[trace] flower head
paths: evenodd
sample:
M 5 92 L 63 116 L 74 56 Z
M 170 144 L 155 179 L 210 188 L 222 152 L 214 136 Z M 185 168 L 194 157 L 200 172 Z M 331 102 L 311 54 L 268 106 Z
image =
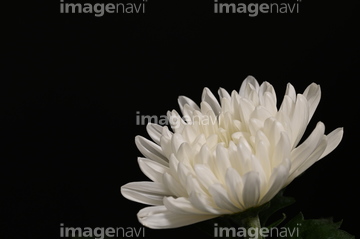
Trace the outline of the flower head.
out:
M 121 187 L 122 195 L 128 199 L 141 203 L 152 205 L 139 211 L 138 218 L 143 225 L 152 228 L 173 228 L 187 225 L 223 215 L 241 212 L 253 207 L 259 206 L 269 201 L 283 188 L 313 164 L 336 148 L 342 138 L 343 131 L 340 127 L 326 136 L 324 123 L 319 122 L 308 138 L 298 145 L 320 100 L 320 86 L 314 83 L 310 84 L 302 94 L 296 94 L 294 87 L 288 83 L 285 95 L 278 110 L 277 99 L 273 86 L 266 81 L 259 85 L 255 78 L 249 76 L 243 82 L 239 91 L 228 92 L 222 88 L 218 90 L 220 103 L 208 88 L 204 89 L 200 106 L 186 96 L 180 96 L 178 100 L 183 118 L 174 110 L 167 114 L 173 130 L 156 124 L 147 124 L 147 130 L 153 142 L 139 135 L 135 138 L 136 145 L 145 158 L 139 156 L 138 161 L 141 170 L 151 181 L 129 183 Z

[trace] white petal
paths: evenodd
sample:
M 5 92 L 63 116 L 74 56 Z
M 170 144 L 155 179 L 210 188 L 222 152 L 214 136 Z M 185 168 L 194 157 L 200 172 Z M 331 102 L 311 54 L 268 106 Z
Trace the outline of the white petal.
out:
M 297 170 L 300 165 L 304 163 L 304 162 L 313 152 L 315 150 L 324 134 L 325 128 L 324 124 L 322 122 L 318 122 L 318 123 L 315 128 L 309 136 L 301 145 L 294 149 L 291 153 L 291 161 L 292 159 L 290 175 L 291 174 Z
M 192 100 L 189 98 L 185 96 L 179 96 L 178 99 L 178 103 L 182 113 L 184 114 L 183 109 L 185 105 L 187 105 L 191 107 L 192 109 L 196 110 L 200 110 L 200 109 L 196 103 Z
M 188 196 L 187 193 L 187 192 L 183 186 L 182 186 L 180 182 L 176 180 L 173 176 L 168 173 L 165 173 L 163 176 L 163 183 L 165 187 L 169 189 L 170 192 L 171 190 L 172 195 L 177 196 Z
M 268 190 L 266 194 L 264 195 L 259 204 L 261 204 L 265 203 L 269 201 L 283 188 L 285 184 L 289 174 L 289 170 L 286 166 L 282 165 L 280 165 L 280 166 L 274 169 L 272 174 L 269 180 Z
M 218 144 L 216 148 L 216 152 L 214 172 L 218 179 L 220 179 L 224 184 L 225 180 L 225 175 L 228 168 L 231 167 L 231 164 L 229 159 L 228 150 L 223 146 L 219 144 Z
M 250 118 L 255 118 L 261 121 L 265 121 L 266 119 L 271 117 L 273 116 L 270 112 L 266 107 L 259 105 L 261 106 L 257 106 L 253 112 L 251 114 Z
M 293 101 L 291 97 L 287 95 L 285 95 L 281 105 L 279 111 L 283 112 L 288 118 L 291 118 L 292 115 L 294 110 L 295 101 Z
M 335 149 L 341 141 L 343 136 L 343 128 L 337 128 L 329 134 L 327 136 L 327 146 L 325 150 L 321 156 L 320 159 L 324 157 Z
M 185 189 L 186 190 L 188 190 L 187 185 L 187 179 L 189 174 L 191 174 L 191 172 L 187 165 L 181 162 L 179 162 L 178 167 L 177 174 L 179 181 L 181 184 Z
M 308 159 L 301 165 L 297 171 L 298 175 L 305 171 L 307 169 L 317 161 L 318 161 L 320 157 L 323 153 L 325 150 L 327 146 L 327 137 L 325 136 L 323 136 L 321 141 L 314 152 L 310 155 Z
M 327 140 L 326 136 L 323 136 L 320 142 L 314 152 L 304 161 L 302 165 L 300 165 L 298 169 L 290 175 L 287 181 L 287 183 L 290 183 L 291 181 L 302 173 L 315 163 L 315 162 L 319 160 L 320 156 L 322 155 L 326 148 L 327 144 Z
M 230 212 L 224 209 L 220 208 L 219 208 L 215 205 L 213 201 L 210 197 L 211 196 L 206 195 L 196 192 L 192 192 L 190 195 L 189 199 L 192 204 L 196 208 L 200 210 L 200 211 L 204 211 L 206 213 L 217 215 L 226 214 Z
M 164 206 L 170 211 L 174 213 L 185 214 L 209 214 L 204 212 L 194 207 L 188 199 L 183 197 L 173 198 L 175 197 L 164 197 L 163 202 L 164 202 Z
M 202 113 L 198 115 L 200 120 L 199 119 L 200 124 L 204 118 L 204 114 L 205 116 L 209 111 L 212 112 L 213 112 L 213 109 L 209 103 L 205 101 L 202 101 L 200 104 L 201 112 L 199 113 Z
M 292 147 L 296 146 L 302 137 L 306 129 L 306 127 L 309 121 L 309 108 L 308 103 L 306 99 L 303 95 L 299 94 L 298 93 L 293 114 L 291 118 L 292 136 Z
M 203 194 L 206 194 L 208 190 L 201 185 L 197 178 L 192 175 L 189 174 L 187 177 L 186 185 L 186 189 L 189 196 L 192 192 L 199 192 Z
M 174 132 L 182 132 L 184 127 L 186 124 L 184 120 L 181 117 L 176 110 L 172 110 L 167 112 L 167 117 L 169 124 L 170 122 L 171 128 L 172 128 Z
M 161 164 L 149 159 L 140 157 L 139 156 L 138 161 L 140 168 L 145 175 L 150 179 L 155 182 L 162 182 L 162 180 L 163 174 L 169 170 L 169 168 Z
M 244 207 L 249 208 L 257 205 L 259 200 L 260 194 L 260 181 L 259 174 L 256 172 L 248 172 L 248 173 L 244 175 L 244 187 L 242 195 L 243 195 Z
M 264 125 L 264 121 L 263 121 L 255 118 L 251 118 L 249 122 L 249 125 L 248 125 L 251 135 L 256 135 L 256 134 L 260 129 L 261 131 Z M 233 136 L 237 134 L 243 135 L 242 133 L 240 134 L 240 132 L 237 132 L 232 135 L 233 140 L 234 138 Z
M 147 207 L 139 211 L 137 215 L 140 222 L 145 226 L 154 229 L 176 228 L 192 224 L 210 219 L 215 217 L 218 215 L 209 215 L 203 214 L 205 215 L 189 214 L 180 214 L 174 213 L 168 210 L 167 210 L 165 206 L 154 206 L 152 207 Z
M 269 82 L 265 81 L 260 85 L 259 91 L 259 95 L 263 95 L 267 92 L 268 92 L 272 94 L 275 99 L 276 97 L 275 91 L 273 87 Z M 262 101 L 261 103 L 263 103 Z
M 183 119 L 186 123 L 191 124 L 193 121 L 194 116 L 194 112 L 200 112 L 200 109 L 197 105 L 198 109 L 199 110 L 195 110 L 190 106 L 186 104 L 186 106 L 185 104 L 182 110 Z
M 199 153 L 196 155 L 194 160 L 195 160 L 194 164 L 206 164 L 208 163 L 211 156 L 209 155 L 211 154 L 209 149 L 207 145 L 203 143 L 200 150 L 199 149 Z M 206 143 L 206 140 L 205 141 Z
M 229 93 L 224 89 L 220 87 L 218 91 L 218 93 L 220 97 L 221 98 L 225 98 L 230 99 L 231 98 Z
M 216 205 L 220 208 L 225 209 L 231 212 L 237 212 L 241 210 L 235 206 L 231 201 L 228 196 L 225 188 L 220 184 L 214 184 L 210 186 L 209 191 Z
M 230 112 L 223 112 L 219 115 L 218 120 L 220 128 L 224 129 L 231 130 L 232 124 L 232 120 L 233 122 L 232 116 Z
M 229 189 L 227 191 L 230 199 L 236 207 L 237 207 L 243 210 L 244 208 L 243 199 L 241 193 L 243 190 L 243 181 L 239 174 L 238 173 L 234 168 L 228 168 L 226 175 L 226 185 Z
M 185 140 L 184 140 L 182 135 L 178 133 L 174 133 L 171 140 L 171 146 L 172 152 L 176 154 L 178 151 L 180 147 L 184 142 L 185 144 Z M 178 159 L 180 160 L 179 156 Z M 177 154 L 176 156 L 178 156 Z
M 193 164 L 193 160 L 194 156 L 192 152 L 192 148 L 190 147 L 188 143 L 185 142 L 181 144 L 178 150 L 175 154 L 178 161 L 183 163 L 185 165 L 189 166 L 189 169 L 191 169 Z
M 264 123 L 264 132 L 271 143 L 274 145 L 280 140 L 281 134 L 281 133 L 285 131 L 284 127 L 283 126 L 280 122 L 275 119 L 277 118 L 271 117 L 273 118 L 268 118 Z
M 152 205 L 162 205 L 163 203 L 163 197 L 166 196 L 170 196 L 172 195 L 170 191 L 165 188 L 163 184 L 152 182 L 133 182 L 126 184 L 121 187 L 121 192 L 124 197 L 130 200 L 141 203 Z
M 321 91 L 320 86 L 314 83 L 312 83 L 306 88 L 303 94 L 307 100 L 309 104 L 309 122 L 312 117 L 319 103 L 321 96 Z
M 168 161 L 166 157 L 163 155 L 161 147 L 153 142 L 148 140 L 141 136 L 136 136 L 135 139 L 135 143 L 140 152 L 147 158 L 151 159 L 157 162 L 166 166 L 168 165 Z
M 277 121 L 279 121 L 283 127 L 285 131 L 289 137 L 293 137 L 292 136 L 291 121 L 289 117 L 284 111 L 280 110 L 281 111 L 278 111 L 275 117 Z
M 280 138 L 278 142 L 273 150 L 273 153 L 271 161 L 271 168 L 275 168 L 285 160 L 285 159 L 290 158 L 291 152 L 291 145 L 289 137 L 287 133 L 285 132 L 281 132 L 281 134 Z
M 249 145 L 244 138 L 241 138 L 237 148 L 238 157 L 236 158 L 234 157 L 233 164 L 234 168 L 239 172 L 241 176 L 246 174 L 246 173 L 250 171 L 252 166 L 251 163 L 252 154 L 251 149 Z
M 220 105 L 218 101 L 211 91 L 207 88 L 205 87 L 203 91 L 202 97 L 202 101 L 204 101 L 208 103 L 212 109 L 215 114 L 215 115 L 219 115 L 221 109 Z
M 171 154 L 169 160 L 169 173 L 174 176 L 177 176 L 177 173 L 179 161 L 174 154 Z
M 263 166 L 258 158 L 254 155 L 252 155 L 251 158 L 250 162 L 251 164 L 251 171 L 259 173 L 258 174 L 258 176 L 260 180 L 260 188 L 267 180 L 267 176 L 263 167 Z
M 217 134 L 213 134 L 207 138 L 206 139 L 206 144 L 210 150 L 214 150 L 216 145 L 217 145 L 218 141 L 218 137 Z
M 162 130 L 162 134 L 160 140 L 160 144 L 163 155 L 165 155 L 168 159 L 172 153 L 173 153 L 171 149 L 171 138 L 173 134 L 174 133 L 170 132 L 167 126 L 164 126 Z
M 232 109 L 231 111 L 233 114 L 234 119 L 238 120 L 242 119 L 240 117 L 240 107 L 239 102 L 238 102 L 241 97 L 239 95 L 234 89 L 231 94 L 231 109 Z
M 196 139 L 198 136 L 198 135 L 195 129 L 193 128 L 195 127 L 188 126 L 186 127 L 184 127 L 182 133 L 181 133 L 185 141 L 189 142 L 190 143 L 195 145 L 197 143 L 193 143 Z
M 221 112 L 222 114 L 228 112 L 230 112 L 228 113 L 232 112 L 231 99 L 230 95 L 229 98 L 227 98 L 225 97 L 220 99 L 221 109 L 222 107 L 222 112 Z
M 273 87 L 270 83 L 266 82 L 263 82 L 260 87 L 259 92 L 259 96 L 260 104 L 266 108 L 273 116 L 276 114 L 277 110 L 276 103 L 277 105 L 277 100 L 275 91 Z
M 239 95 L 243 97 L 248 97 L 248 94 L 249 96 L 251 90 L 255 90 L 257 93 L 259 89 L 259 85 L 256 79 L 252 76 L 248 76 L 242 83 L 242 84 L 239 91 Z
M 254 111 L 255 107 L 252 102 L 245 98 L 240 98 L 239 101 L 239 112 L 241 120 L 242 123 L 248 124 L 251 114 Z
M 236 145 L 235 145 L 232 140 L 229 145 L 229 159 L 233 168 L 238 172 L 240 173 L 241 168 L 243 167 L 240 160 L 240 154 Z
M 163 127 L 157 124 L 149 123 L 148 123 L 146 127 L 146 129 L 149 135 L 154 142 L 159 145 L 160 143 L 160 139 Z
M 258 106 L 260 103 L 259 94 L 258 90 L 251 88 L 250 89 L 248 92 L 248 95 L 243 98 L 245 98 L 252 102 L 254 106 Z
M 288 82 L 286 89 L 285 95 L 288 96 L 294 103 L 296 100 L 296 92 L 293 86 L 289 83 Z
M 259 130 L 256 135 L 255 139 L 256 151 L 255 155 L 259 161 L 267 177 L 267 179 L 270 175 L 272 167 L 271 168 L 270 153 L 272 149 L 271 150 L 271 145 L 265 134 L 260 130 Z
M 264 101 L 262 105 L 270 112 L 272 116 L 275 116 L 277 112 L 276 98 L 276 94 L 275 96 L 269 92 L 266 92 L 263 97 Z
M 209 168 L 209 167 L 202 164 L 198 164 L 194 167 L 196 175 L 200 182 L 205 188 L 209 188 L 212 184 L 219 183 L 218 179 L 217 179 L 213 173 Z

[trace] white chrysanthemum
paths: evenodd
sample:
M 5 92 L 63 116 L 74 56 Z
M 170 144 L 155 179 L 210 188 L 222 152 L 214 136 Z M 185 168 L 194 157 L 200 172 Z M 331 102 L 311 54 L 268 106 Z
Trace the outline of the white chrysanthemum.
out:
M 137 158 L 142 171 L 151 181 L 129 183 L 121 187 L 122 195 L 128 199 L 145 204 L 152 205 L 139 211 L 138 218 L 143 225 L 152 228 L 173 228 L 191 224 L 223 215 L 237 213 L 253 207 L 259 206 L 269 201 L 284 187 L 313 164 L 336 148 L 342 138 L 343 132 L 341 127 L 326 135 L 324 134 L 325 126 L 321 121 L 301 145 L 297 146 L 320 100 L 320 86 L 314 83 L 308 86 L 303 94 L 296 94 L 294 87 L 289 83 L 281 105 L 277 110 L 276 95 L 271 83 L 265 82 L 260 85 L 253 77 L 249 76 L 243 82 L 239 92 L 233 91 L 230 95 L 225 89 L 219 88 L 220 104 L 208 88 L 204 89 L 200 107 L 190 99 L 181 95 L 178 100 L 183 118 L 174 110 L 167 114 L 173 130 L 154 124 L 148 124 L 147 130 L 153 142 L 140 136 L 135 139 L 136 145 L 145 158 Z

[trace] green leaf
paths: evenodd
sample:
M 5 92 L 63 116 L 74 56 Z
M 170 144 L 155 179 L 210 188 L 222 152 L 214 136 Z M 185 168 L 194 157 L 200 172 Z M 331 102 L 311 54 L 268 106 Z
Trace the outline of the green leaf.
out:
M 269 228 L 277 227 L 279 225 L 286 219 L 286 215 L 284 212 L 282 215 L 282 218 L 281 218 L 267 226 Z
M 281 209 L 285 208 L 285 207 L 289 206 L 295 202 L 295 199 L 291 197 L 287 197 L 283 195 L 284 190 L 281 190 L 273 199 L 268 202 L 269 206 L 265 209 L 261 211 L 260 210 L 259 216 L 261 223 L 262 226 L 266 226 L 268 221 L 270 217 Z M 278 221 L 279 223 L 275 224 L 270 222 L 271 226 L 276 226 L 281 223 L 284 218 L 279 220 Z M 283 216 L 284 217 L 284 213 Z
M 290 231 L 295 231 L 296 233 L 291 237 L 286 237 L 284 238 L 311 239 L 355 239 L 355 237 L 345 231 L 339 229 L 342 222 L 333 222 L 332 218 L 324 219 L 309 219 L 305 220 L 302 213 L 300 213 L 296 216 L 285 225 L 285 228 Z

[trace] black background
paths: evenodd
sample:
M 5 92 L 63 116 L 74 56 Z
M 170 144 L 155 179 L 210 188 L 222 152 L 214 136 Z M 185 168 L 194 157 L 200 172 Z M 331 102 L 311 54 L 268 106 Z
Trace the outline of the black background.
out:
M 1 182 L 2 193 L 1 214 L 5 220 L 1 225 L 1 238 L 59 238 L 60 223 L 73 227 L 140 227 L 135 214 L 144 206 L 127 200 L 121 196 L 119 187 L 127 182 L 147 180 L 138 167 L 136 158 L 140 155 L 134 144 L 134 136 L 139 135 L 147 136 L 144 126 L 136 125 L 136 112 L 146 115 L 164 115 L 167 110 L 178 109 L 177 97 L 184 94 L 199 103 L 203 87 L 207 86 L 215 93 L 220 86 L 231 91 L 238 88 L 247 75 L 253 75 L 259 82 L 268 81 L 273 84 L 281 101 L 287 83 L 291 82 L 300 93 L 312 82 L 320 83 L 322 90 L 321 102 L 309 126 L 311 131 L 319 120 L 325 122 L 327 134 L 337 127 L 344 127 L 344 139 L 336 150 L 311 168 L 288 187 L 286 194 L 297 198 L 297 203 L 289 208 L 290 217 L 302 210 L 307 218 L 334 217 L 335 221 L 344 220 L 342 228 L 357 236 L 358 184 L 359 158 L 358 154 L 359 116 L 359 61 L 358 14 L 359 4 L 351 1 L 341 1 L 316 4 L 305 0 L 300 2 L 300 14 L 261 14 L 254 18 L 243 14 L 213 14 L 213 1 L 164 1 L 148 0 L 145 14 L 106 14 L 102 17 L 96 17 L 92 14 L 59 14 L 60 2 L 44 3 L 31 1 L 14 10 L 4 38 L 11 41 L 3 46 L 4 68 L 0 89 L 1 101 L 2 174 L 4 178 Z M 203 235 L 193 226 L 168 230 L 146 230 L 146 238 L 165 238 L 171 236 Z

